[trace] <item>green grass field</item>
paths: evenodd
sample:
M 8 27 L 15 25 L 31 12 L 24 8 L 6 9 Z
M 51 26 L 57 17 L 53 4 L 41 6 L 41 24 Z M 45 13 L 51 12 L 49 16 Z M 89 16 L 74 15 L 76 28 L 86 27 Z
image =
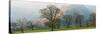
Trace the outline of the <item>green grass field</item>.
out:
M 83 27 L 71 28 L 61 28 L 57 29 L 59 28 L 54 29 L 54 31 L 58 31 L 67 30 L 74 30 L 85 29 L 95 29 L 97 27 L 91 26 L 89 27 Z M 29 29 L 25 29 L 24 32 L 27 33 L 38 32 L 48 32 L 52 29 L 50 28 L 48 29 L 33 29 L 35 30 Z M 15 31 L 17 32 L 13 32 L 13 34 L 18 34 L 22 32 L 19 31 Z

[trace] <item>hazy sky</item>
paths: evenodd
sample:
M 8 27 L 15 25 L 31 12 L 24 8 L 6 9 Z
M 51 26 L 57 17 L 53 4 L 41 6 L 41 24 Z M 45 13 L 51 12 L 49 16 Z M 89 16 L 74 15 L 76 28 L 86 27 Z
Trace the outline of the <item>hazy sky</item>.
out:
M 50 3 L 40 2 L 26 1 L 12 1 L 11 4 L 11 17 L 12 21 L 16 21 L 16 19 L 19 19 L 24 17 L 30 20 L 31 19 L 35 19 L 39 18 L 40 14 L 39 11 L 40 13 L 40 9 L 46 8 L 47 5 L 55 5 L 59 8 L 60 8 L 65 11 L 67 8 L 70 8 L 70 5 L 68 4 L 63 4 L 59 3 L 61 4 L 57 3 Z M 84 6 L 88 8 L 88 10 L 90 10 L 94 12 L 95 10 L 95 6 Z M 77 6 L 71 5 L 74 7 L 75 7 Z M 79 6 L 79 8 L 80 8 L 80 7 Z
M 29 19 L 33 19 L 34 17 L 34 19 L 39 18 L 40 14 L 40 9 L 42 9 L 46 7 L 46 6 L 50 4 L 51 6 L 51 4 L 54 5 L 58 5 L 56 6 L 60 7 L 64 4 L 58 4 L 52 3 L 48 3 L 38 2 L 40 3 L 36 2 L 26 1 L 12 1 L 11 4 L 11 16 L 12 20 L 14 20 L 19 19 L 24 17 Z

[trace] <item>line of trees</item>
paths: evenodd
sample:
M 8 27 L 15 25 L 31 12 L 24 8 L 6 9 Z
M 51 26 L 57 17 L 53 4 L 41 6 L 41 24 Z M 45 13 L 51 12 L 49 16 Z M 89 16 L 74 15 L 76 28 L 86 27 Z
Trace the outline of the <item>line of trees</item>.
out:
M 77 15 L 72 16 L 74 15 L 64 15 L 63 19 L 65 19 L 66 26 L 68 29 L 73 22 L 75 23 L 75 26 L 81 27 L 83 25 L 81 25 L 84 19 L 84 15 L 77 14 Z
M 72 23 L 74 23 L 74 28 L 76 26 L 76 27 L 80 27 L 83 26 L 83 23 L 86 23 L 84 25 L 86 26 L 89 27 L 89 26 L 96 26 L 96 14 L 95 13 L 92 13 L 89 15 L 89 18 L 86 19 L 85 16 L 77 13 L 77 14 L 74 14 L 74 15 L 64 15 L 63 19 L 65 19 L 66 26 L 67 28 L 72 27 L 70 25 L 72 25 Z M 86 25 L 85 25 L 86 24 Z

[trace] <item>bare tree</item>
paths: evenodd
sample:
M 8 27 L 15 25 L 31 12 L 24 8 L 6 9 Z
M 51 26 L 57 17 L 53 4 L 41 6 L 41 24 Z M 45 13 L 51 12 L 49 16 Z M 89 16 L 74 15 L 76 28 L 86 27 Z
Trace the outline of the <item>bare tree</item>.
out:
M 45 8 L 40 10 L 42 15 L 41 16 L 48 19 L 50 22 L 49 23 L 52 29 L 51 30 L 52 32 L 55 26 L 56 22 L 56 21 L 59 17 L 60 19 L 61 14 L 62 14 L 60 9 L 53 5 L 49 5 Z
M 26 23 L 26 18 L 22 18 L 24 19 L 18 19 L 17 22 L 19 24 L 21 32 L 24 33 L 24 29 L 26 25 L 27 21 Z

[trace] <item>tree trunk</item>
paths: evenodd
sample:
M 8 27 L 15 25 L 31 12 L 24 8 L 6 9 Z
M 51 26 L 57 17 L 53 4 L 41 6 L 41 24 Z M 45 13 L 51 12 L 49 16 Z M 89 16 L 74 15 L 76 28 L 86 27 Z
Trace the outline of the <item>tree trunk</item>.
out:
M 52 26 L 51 31 L 55 31 L 53 30 L 54 28 L 53 23 Z
M 23 28 L 22 26 L 21 28 L 21 32 L 24 33 Z

